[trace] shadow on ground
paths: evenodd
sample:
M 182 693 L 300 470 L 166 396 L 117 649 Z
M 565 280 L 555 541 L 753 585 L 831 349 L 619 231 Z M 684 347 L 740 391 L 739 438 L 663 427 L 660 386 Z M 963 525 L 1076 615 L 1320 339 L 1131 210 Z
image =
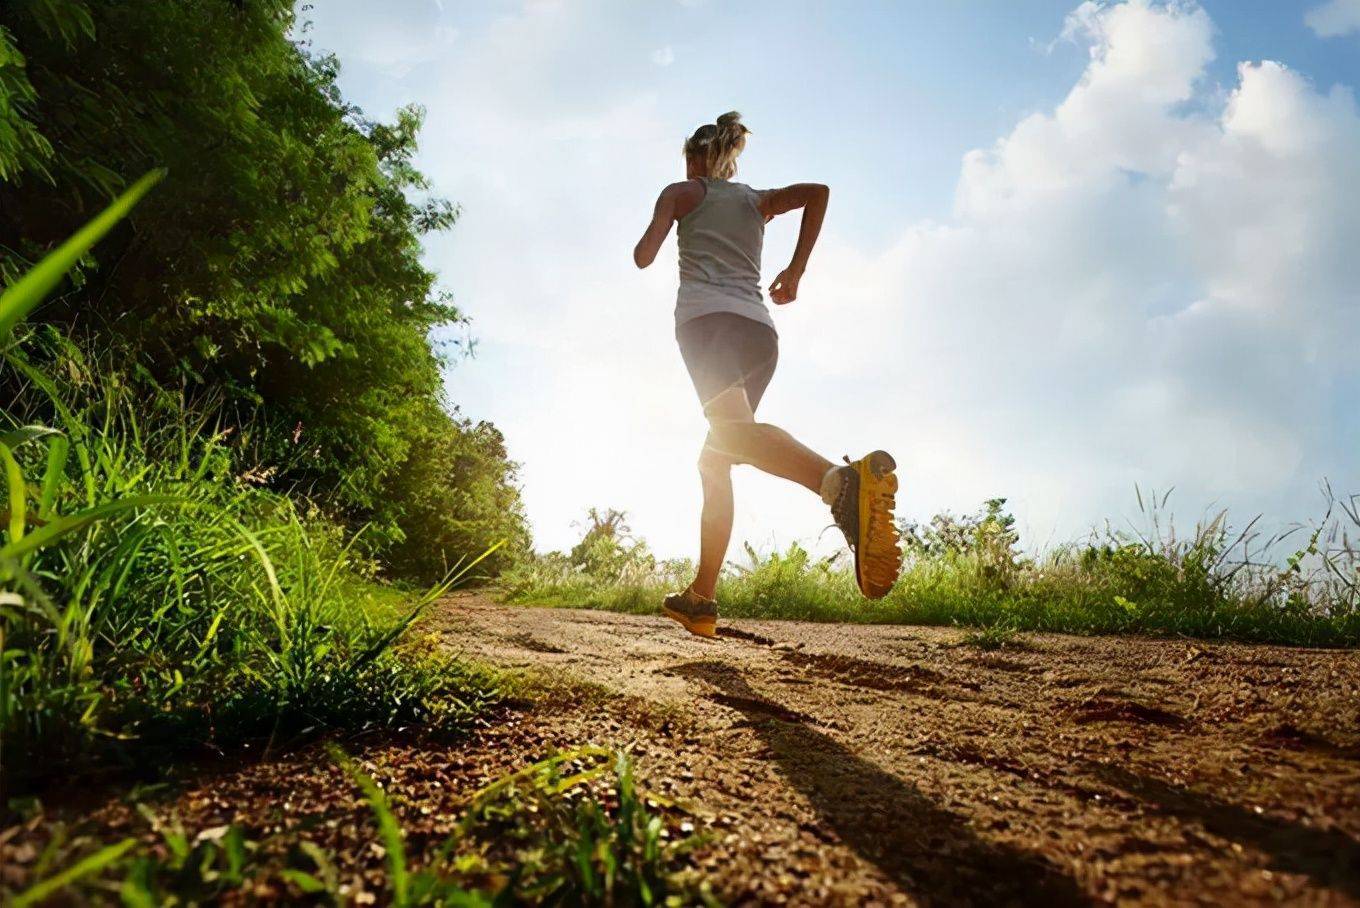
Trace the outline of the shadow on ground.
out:
M 1360 842 L 1340 830 L 1324 830 L 1221 801 L 1209 795 L 1138 774 L 1124 767 L 1095 763 L 1085 766 L 1085 772 L 1142 801 L 1148 809 L 1199 825 L 1216 835 L 1262 852 L 1270 857 L 1271 869 L 1311 877 L 1316 883 L 1360 900 Z
M 739 668 L 719 661 L 698 661 L 675 667 L 675 673 L 709 684 L 711 699 L 743 713 L 768 747 L 782 775 L 807 798 L 836 836 L 865 860 L 876 866 L 905 890 L 930 904 L 989 904 L 1075 905 L 1089 902 L 1075 881 L 1038 855 L 979 838 L 963 819 L 935 804 L 910 784 L 868 761 L 811 726 L 808 717 L 759 695 L 745 680 Z

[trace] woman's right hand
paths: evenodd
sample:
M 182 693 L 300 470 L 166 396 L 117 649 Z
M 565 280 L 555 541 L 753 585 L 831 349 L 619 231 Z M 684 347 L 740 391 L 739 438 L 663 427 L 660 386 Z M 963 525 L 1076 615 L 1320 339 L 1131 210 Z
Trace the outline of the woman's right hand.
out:
M 803 272 L 799 269 L 792 265 L 780 272 L 769 288 L 770 298 L 775 304 L 782 305 L 793 302 L 797 297 L 798 288 Z

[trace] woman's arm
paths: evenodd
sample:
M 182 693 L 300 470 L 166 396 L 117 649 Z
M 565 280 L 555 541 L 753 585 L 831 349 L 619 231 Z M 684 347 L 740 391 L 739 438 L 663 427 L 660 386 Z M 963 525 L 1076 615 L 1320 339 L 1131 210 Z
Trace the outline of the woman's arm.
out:
M 677 184 L 672 184 L 661 191 L 656 203 L 651 221 L 635 247 L 633 257 L 638 268 L 646 268 L 652 263 L 665 240 L 676 217 Z
M 761 193 L 760 210 L 767 219 L 800 208 L 804 211 L 796 246 L 790 265 L 778 275 L 769 288 L 771 300 L 777 304 L 785 304 L 796 300 L 800 279 L 805 271 L 812 250 L 819 235 L 829 200 L 829 187 L 823 184 L 803 183 Z

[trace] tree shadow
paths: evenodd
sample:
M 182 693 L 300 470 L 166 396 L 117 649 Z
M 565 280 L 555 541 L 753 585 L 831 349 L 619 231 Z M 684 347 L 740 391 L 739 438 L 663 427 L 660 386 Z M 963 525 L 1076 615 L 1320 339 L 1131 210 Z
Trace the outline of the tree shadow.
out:
M 1183 820 L 1196 822 L 1215 835 L 1252 847 L 1270 856 L 1270 869 L 1309 876 L 1315 883 L 1360 900 L 1360 842 L 1343 831 L 1318 829 L 1296 822 L 1255 812 L 1187 788 L 1137 774 L 1122 766 L 1088 763 L 1085 772 L 1141 800 L 1152 810 Z
M 878 767 L 809 725 L 810 719 L 753 691 L 737 667 L 714 661 L 699 661 L 676 667 L 675 673 L 705 682 L 713 688 L 710 698 L 742 713 L 769 749 L 782 775 L 809 801 L 840 840 L 912 894 L 929 903 L 950 905 L 971 904 L 1075 905 L 1089 902 L 1074 880 L 1037 855 L 1006 845 L 981 839 L 962 818 L 938 806 L 910 784 Z

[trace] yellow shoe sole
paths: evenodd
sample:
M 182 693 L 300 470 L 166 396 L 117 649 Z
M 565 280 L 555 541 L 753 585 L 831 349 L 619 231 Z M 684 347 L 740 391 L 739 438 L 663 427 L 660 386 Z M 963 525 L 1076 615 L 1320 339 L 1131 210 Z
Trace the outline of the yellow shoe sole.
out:
M 856 549 L 856 571 L 858 584 L 866 598 L 880 599 L 889 592 L 898 578 L 902 559 L 897 528 L 893 518 L 898 479 L 894 473 L 896 466 L 894 459 L 887 452 L 878 450 L 853 463 L 859 478 L 859 534 Z
M 663 605 L 663 614 L 682 625 L 686 630 L 695 635 L 707 638 L 716 638 L 716 618 L 708 616 L 693 618 Z

